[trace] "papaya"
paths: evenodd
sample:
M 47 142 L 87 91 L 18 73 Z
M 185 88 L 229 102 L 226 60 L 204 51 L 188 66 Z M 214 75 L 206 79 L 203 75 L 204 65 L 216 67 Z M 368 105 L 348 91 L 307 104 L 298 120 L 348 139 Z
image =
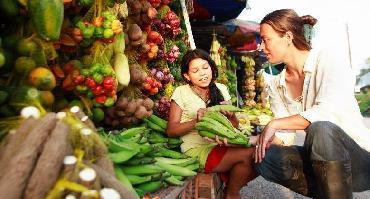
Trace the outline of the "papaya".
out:
M 47 68 L 42 67 L 38 67 L 29 72 L 28 81 L 30 85 L 35 87 L 39 89 L 40 90 L 49 91 L 55 88 L 56 84 L 56 80 L 54 74 Z
M 15 64 L 14 66 L 17 73 L 22 74 L 26 74 L 30 71 L 36 67 L 36 63 L 35 62 L 32 58 L 28 57 L 25 57 L 21 56 L 23 57 L 18 57 L 15 62 Z
M 36 88 L 27 86 L 23 86 L 19 87 L 13 87 L 11 90 L 11 96 L 9 101 L 9 105 L 10 105 L 18 111 L 19 110 L 22 108 L 30 105 L 41 104 L 40 99 L 40 92 Z
M 40 91 L 40 96 L 42 105 L 46 107 L 51 107 L 53 104 L 55 100 L 55 98 L 52 92 L 50 91 Z
M 64 14 L 64 9 L 63 0 L 28 0 L 28 8 L 31 14 L 31 19 L 37 32 L 41 37 L 47 41 L 54 40 L 58 40 L 59 38 L 63 22 Z
M 17 51 L 20 55 L 25 56 L 31 56 L 32 53 L 36 51 L 38 47 L 36 43 L 29 38 L 25 38 L 27 39 L 20 39 L 17 44 Z

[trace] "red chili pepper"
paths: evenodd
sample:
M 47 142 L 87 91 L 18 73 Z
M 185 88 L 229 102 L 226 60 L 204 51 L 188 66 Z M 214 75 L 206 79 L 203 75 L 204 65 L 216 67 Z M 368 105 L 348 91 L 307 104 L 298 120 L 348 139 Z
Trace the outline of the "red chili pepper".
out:
M 85 77 L 81 75 L 76 76 L 73 80 L 73 81 L 76 85 L 80 85 L 81 84 L 85 81 Z
M 106 95 L 112 97 L 116 95 L 116 90 L 114 89 L 112 90 L 110 90 L 105 93 Z
M 100 96 L 96 96 L 95 99 L 96 102 L 101 104 L 105 103 L 105 102 L 107 98 L 105 95 L 98 95 Z
M 113 78 L 114 77 L 108 76 L 110 77 L 105 77 L 103 81 L 103 87 L 107 90 L 114 90 L 115 86 L 115 82 Z
M 94 88 L 93 91 L 94 95 L 96 96 L 100 95 L 104 93 L 103 87 L 101 85 L 97 85 L 99 86 L 96 86 L 95 90 Z
M 92 78 L 88 77 L 87 79 L 86 77 L 85 83 L 89 88 L 94 89 L 96 88 L 97 84 L 96 83 Z

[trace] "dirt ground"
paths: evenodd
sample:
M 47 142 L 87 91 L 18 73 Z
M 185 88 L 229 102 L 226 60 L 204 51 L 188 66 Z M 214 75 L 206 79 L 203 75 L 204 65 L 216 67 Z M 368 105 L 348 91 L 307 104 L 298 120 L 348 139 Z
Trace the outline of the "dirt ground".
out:
M 284 187 L 275 183 L 267 181 L 262 177 L 258 177 L 241 190 L 241 192 L 243 199 L 308 199 L 308 197 L 303 196 L 299 194 L 295 193 Z M 370 190 L 368 191 L 358 193 L 354 193 L 354 199 L 370 199 Z M 296 145 L 302 145 L 304 138 L 304 133 L 298 133 L 296 139 Z M 370 118 L 365 118 L 366 125 L 370 128 Z

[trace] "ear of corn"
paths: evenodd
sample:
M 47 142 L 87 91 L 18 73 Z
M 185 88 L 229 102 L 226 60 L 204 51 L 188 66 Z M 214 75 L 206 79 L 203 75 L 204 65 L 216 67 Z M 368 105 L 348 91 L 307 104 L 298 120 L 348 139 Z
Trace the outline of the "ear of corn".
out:
M 167 121 L 153 114 L 147 119 L 150 121 L 155 124 L 156 124 L 162 128 L 162 129 L 166 129 L 167 127 Z
M 162 173 L 164 172 L 164 169 L 154 164 L 150 164 L 148 165 L 144 165 L 130 166 L 126 166 L 122 168 L 122 170 L 125 174 L 138 175 L 146 175 Z
M 167 129 L 163 128 L 155 123 L 154 123 L 151 121 L 147 119 L 143 119 L 146 123 L 149 128 L 154 130 L 160 132 L 164 133 L 166 130 Z
M 137 189 L 144 191 L 145 193 L 152 192 L 158 189 L 163 185 L 162 182 L 163 181 L 151 181 L 149 182 L 143 183 L 137 186 Z
M 190 170 L 194 171 L 198 170 L 200 166 L 199 163 L 195 163 L 191 164 L 184 167 Z
M 197 173 L 189 169 L 182 167 L 174 165 L 172 165 L 162 162 L 156 162 L 155 164 L 162 168 L 168 172 L 173 175 L 186 176 L 195 176 Z
M 228 118 L 221 113 L 217 111 L 207 111 L 205 115 L 205 117 L 210 117 L 219 122 L 225 126 L 229 129 L 233 131 L 234 129 L 234 128 L 232 124 L 228 119 Z
M 216 105 L 208 108 L 207 107 L 208 111 L 220 111 L 222 110 L 232 112 L 242 112 L 243 110 L 239 108 L 232 105 Z
M 158 162 L 162 162 L 173 165 L 182 166 L 186 166 L 192 164 L 198 160 L 195 158 L 188 158 L 180 159 L 176 159 L 161 157 L 157 157 L 154 159 Z
M 178 179 L 171 175 L 170 177 L 165 178 L 165 181 L 170 184 L 173 185 L 181 186 L 185 183 L 184 182 Z
M 138 153 L 138 150 L 121 150 L 121 151 L 114 153 L 109 153 L 108 155 L 111 160 L 115 163 L 122 163 L 128 160 Z
M 137 196 L 138 199 L 139 197 L 137 193 L 123 171 L 119 168 L 118 167 L 114 167 L 114 171 L 118 180 L 120 181 L 122 185 L 126 188 L 136 196 Z
M 124 131 L 119 134 L 119 137 L 123 139 L 128 139 L 132 138 L 136 135 L 144 132 L 146 128 L 144 127 L 133 127 L 135 128 L 131 128 Z
M 132 166 L 137 165 L 150 164 L 155 162 L 156 160 L 154 158 L 150 157 L 135 158 L 136 156 L 135 157 L 130 159 L 131 160 L 126 161 L 125 164 L 126 165 Z
M 215 134 L 225 137 L 230 138 L 235 138 L 235 133 L 234 133 L 221 124 L 214 120 L 212 120 L 209 118 L 201 118 L 205 120 L 202 121 L 197 123 L 195 126 L 197 130 L 201 130 L 208 131 Z

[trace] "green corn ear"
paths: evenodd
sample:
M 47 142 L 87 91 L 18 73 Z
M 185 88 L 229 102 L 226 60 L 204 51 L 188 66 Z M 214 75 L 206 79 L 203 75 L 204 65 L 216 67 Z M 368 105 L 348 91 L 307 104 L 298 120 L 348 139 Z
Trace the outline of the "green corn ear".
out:
M 138 153 L 138 151 L 132 150 L 122 150 L 122 151 L 114 153 L 109 153 L 108 155 L 111 160 L 115 163 L 122 163 L 128 160 Z
M 149 176 L 145 176 L 131 175 L 126 175 L 126 176 L 132 185 L 142 184 L 143 183 L 151 181 L 152 179 L 150 175 Z
M 143 119 L 146 123 L 149 128 L 159 132 L 165 133 L 166 129 L 161 127 L 158 125 L 154 123 L 147 119 Z
M 183 141 L 179 138 L 168 138 L 168 144 L 175 145 L 179 145 L 183 143 Z
M 232 105 L 216 105 L 214 106 L 206 108 L 209 110 L 207 111 L 220 111 L 222 110 L 232 112 L 242 112 L 243 110 L 239 108 Z
M 209 117 L 217 121 L 225 126 L 232 131 L 234 131 L 234 128 L 232 124 L 226 116 L 219 112 L 215 111 L 207 111 L 205 115 L 205 117 Z
M 193 163 L 195 164 L 191 164 L 184 167 L 190 170 L 194 171 L 198 170 L 200 166 L 199 163 Z
M 131 128 L 124 131 L 119 134 L 119 137 L 123 139 L 129 139 L 133 137 L 138 134 L 144 133 L 144 132 L 146 129 L 146 127 L 133 127 L 135 128 Z
M 167 157 L 177 159 L 187 158 L 188 156 L 182 153 L 168 149 L 160 147 L 158 147 L 158 152 L 153 156 L 158 157 Z
M 232 131 L 224 126 L 220 123 L 210 118 L 203 118 L 202 117 L 203 121 L 197 123 L 195 126 L 198 131 L 202 131 L 203 130 L 208 131 L 221 136 L 229 138 L 235 138 L 235 132 Z
M 136 188 L 145 192 L 145 193 L 152 192 L 153 192 L 157 190 L 163 186 L 163 185 L 162 181 L 152 181 L 148 182 L 138 185 Z
M 168 172 L 173 175 L 186 176 L 195 176 L 197 173 L 191 170 L 180 166 L 172 165 L 162 162 L 156 162 L 155 164 L 162 168 Z
M 164 169 L 154 164 L 148 164 L 146 165 L 128 166 L 123 167 L 122 170 L 125 174 L 138 175 L 147 175 L 156 174 L 164 172 Z
M 153 114 L 148 118 L 152 123 L 159 125 L 157 126 L 160 126 L 162 129 L 166 129 L 167 127 L 167 123 L 169 123 L 165 120 Z
M 170 184 L 172 185 L 181 186 L 185 183 L 184 182 L 180 180 L 179 180 L 173 176 L 172 175 L 169 177 L 165 178 L 165 181 Z
M 127 188 L 129 191 L 133 193 L 136 198 L 140 198 L 139 197 L 137 193 L 128 179 L 123 171 L 119 167 L 115 166 L 114 169 L 115 174 L 117 178 L 125 188 Z
M 168 138 L 165 138 L 162 134 L 155 132 L 151 132 L 148 138 L 148 141 L 151 143 L 166 143 L 168 142 Z
M 152 157 L 148 157 L 136 158 L 136 155 L 135 157 L 130 159 L 124 163 L 125 165 L 132 166 L 138 165 L 149 164 L 154 163 L 156 160 L 153 158 Z

